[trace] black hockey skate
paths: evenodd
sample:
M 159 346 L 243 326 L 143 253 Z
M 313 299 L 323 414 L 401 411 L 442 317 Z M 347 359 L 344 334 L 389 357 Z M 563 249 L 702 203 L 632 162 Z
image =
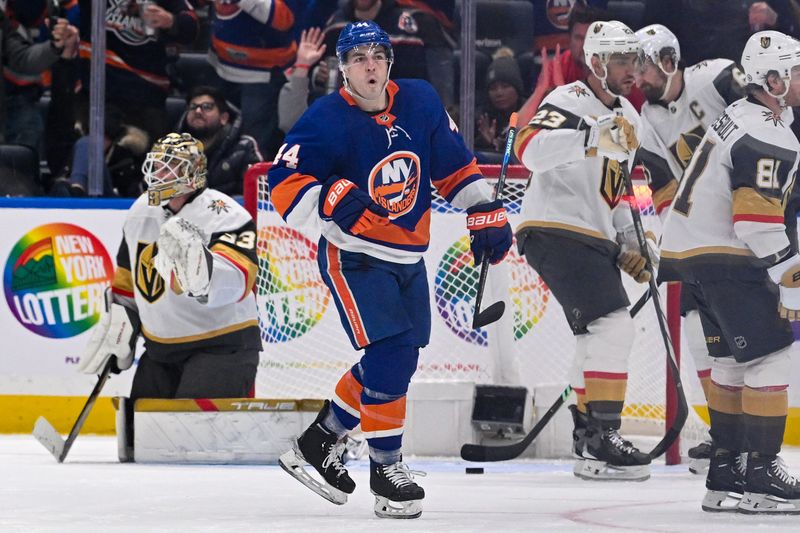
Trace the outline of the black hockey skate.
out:
M 573 434 L 573 453 L 576 458 L 583 458 L 583 453 L 585 446 L 585 438 L 586 428 L 588 424 L 588 415 L 580 412 L 577 407 L 578 406 L 573 404 L 568 406 L 573 418 L 574 425 Z
M 688 450 L 689 464 L 689 471 L 694 474 L 700 475 L 706 473 L 709 468 L 712 450 L 712 444 L 711 440 L 707 440 L 693 447 Z
M 355 483 L 350 477 L 342 462 L 342 456 L 345 450 L 344 442 L 340 442 L 336 434 L 332 433 L 322 426 L 322 422 L 328 414 L 330 407 L 330 402 L 326 401 L 322 409 L 315 420 L 295 442 L 294 448 L 280 456 L 279 463 L 284 470 L 307 487 L 332 503 L 340 505 L 346 503 L 348 494 L 352 493 L 355 488 Z M 323 478 L 322 483 L 310 475 L 304 468 L 304 463 L 310 464 Z
M 408 466 L 401 461 L 393 464 L 380 464 L 370 460 L 370 485 L 371 491 L 375 496 L 374 512 L 378 517 L 404 519 L 418 518 L 422 513 L 422 507 L 421 502 L 425 495 L 424 489 L 414 482 L 414 475 L 425 476 L 424 472 L 410 470 Z
M 744 494 L 738 508 L 739 512 L 747 514 L 800 514 L 800 481 L 789 474 L 782 460 L 776 455 L 769 455 L 752 452 L 748 455 Z
M 714 449 L 711 453 L 710 461 L 705 484 L 707 491 L 702 503 L 702 510 L 708 512 L 735 512 L 744 491 L 744 486 L 746 466 L 744 458 L 739 452 L 722 449 Z
M 650 477 L 650 466 L 651 459 L 649 455 L 640 451 L 630 442 L 622 438 L 616 429 L 602 429 L 598 421 L 589 416 L 588 420 L 589 424 L 585 431 L 585 445 L 582 455 L 582 459 L 577 461 L 573 473 L 578 477 L 588 480 L 615 481 L 644 481 Z

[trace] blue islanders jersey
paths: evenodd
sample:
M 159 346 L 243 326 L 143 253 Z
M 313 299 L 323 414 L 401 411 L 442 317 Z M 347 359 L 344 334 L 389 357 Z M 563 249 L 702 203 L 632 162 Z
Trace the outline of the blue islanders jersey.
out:
M 388 82 L 388 108 L 373 114 L 363 111 L 344 89 L 317 100 L 304 114 L 288 134 L 268 174 L 271 201 L 280 215 L 293 227 L 306 227 L 319 224 L 323 236 L 331 243 L 344 250 L 363 253 L 388 261 L 408 264 L 417 262 L 428 247 L 430 231 L 432 186 L 453 206 L 465 208 L 491 200 L 491 188 L 483 178 L 472 154 L 466 146 L 432 86 L 427 81 L 406 79 Z M 392 224 L 374 228 L 356 236 L 343 230 L 333 222 L 321 220 L 318 213 L 320 191 L 322 183 L 346 177 L 389 211 Z

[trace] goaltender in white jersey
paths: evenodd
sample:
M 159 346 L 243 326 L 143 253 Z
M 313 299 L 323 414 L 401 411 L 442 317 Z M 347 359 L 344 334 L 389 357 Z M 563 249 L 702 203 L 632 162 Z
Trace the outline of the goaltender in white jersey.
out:
M 188 134 L 171 133 L 157 141 L 147 155 L 143 168 L 148 191 L 133 203 L 124 223 L 114 280 L 107 296 L 107 307 L 80 362 L 80 371 L 91 374 L 99 373 L 110 359 L 117 370 L 125 370 L 133 364 L 133 347 L 140 332 L 145 338 L 145 351 L 139 360 L 126 408 L 127 448 L 120 456 L 124 461 L 132 458 L 133 432 L 133 405 L 137 398 L 238 398 L 250 396 L 253 387 L 261 345 L 255 296 L 253 292 L 257 270 L 256 227 L 250 215 L 235 201 L 221 192 L 206 188 L 206 159 L 202 143 Z

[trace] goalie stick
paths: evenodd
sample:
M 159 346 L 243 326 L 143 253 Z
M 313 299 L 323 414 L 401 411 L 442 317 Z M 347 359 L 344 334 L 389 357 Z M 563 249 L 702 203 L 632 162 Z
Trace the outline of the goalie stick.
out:
M 573 389 L 568 384 L 545 414 L 540 418 L 528 434 L 522 440 L 507 445 L 493 446 L 488 446 L 468 443 L 463 445 L 460 452 L 462 459 L 472 462 L 492 462 L 510 460 L 516 458 L 526 450 L 570 396 Z M 631 317 L 635 317 L 650 298 L 652 289 L 649 287 L 630 310 Z
M 479 279 L 472 325 L 473 329 L 477 330 L 500 319 L 504 312 L 506 303 L 502 300 L 494 303 L 482 311 L 480 309 L 488 273 L 489 263 L 489 259 L 488 254 L 485 254 L 481 261 Z M 494 200 L 502 198 L 502 191 L 504 187 L 510 157 L 516 135 L 517 113 L 512 113 L 509 122 L 509 127 L 501 168 L 499 179 L 495 189 Z
M 65 441 L 48 420 L 41 415 L 37 420 L 32 434 L 56 459 L 59 463 L 63 462 L 84 424 L 103 387 L 110 376 L 111 370 L 116 358 L 110 357 L 99 376 L 97 383 L 92 391 Z

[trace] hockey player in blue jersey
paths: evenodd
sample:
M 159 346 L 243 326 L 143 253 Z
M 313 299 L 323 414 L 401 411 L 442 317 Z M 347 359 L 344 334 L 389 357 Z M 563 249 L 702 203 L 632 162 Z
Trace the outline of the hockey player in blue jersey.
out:
M 316 101 L 289 132 L 268 175 L 272 203 L 288 224 L 298 227 L 319 225 L 321 232 L 318 261 L 322 277 L 332 293 L 343 326 L 356 350 L 364 349 L 362 358 L 338 381 L 332 401 L 326 402 L 318 417 L 279 460 L 283 468 L 309 488 L 334 503 L 343 504 L 356 487 L 341 461 L 343 437 L 360 423 L 369 444 L 371 490 L 376 497 L 375 514 L 388 518 L 415 518 L 421 515 L 424 490 L 414 482 L 413 473 L 402 460 L 401 448 L 408 384 L 416 369 L 419 349 L 429 343 L 431 320 L 428 282 L 422 254 L 428 248 L 431 211 L 431 185 L 454 206 L 467 209 L 472 253 L 477 264 L 486 253 L 493 264 L 502 260 L 513 241 L 502 202 L 491 200 L 491 190 L 431 85 L 422 80 L 389 80 L 393 57 L 388 34 L 371 20 L 348 24 L 341 32 L 336 48 L 345 87 Z M 307 462 L 325 479 L 321 483 L 303 468 Z

